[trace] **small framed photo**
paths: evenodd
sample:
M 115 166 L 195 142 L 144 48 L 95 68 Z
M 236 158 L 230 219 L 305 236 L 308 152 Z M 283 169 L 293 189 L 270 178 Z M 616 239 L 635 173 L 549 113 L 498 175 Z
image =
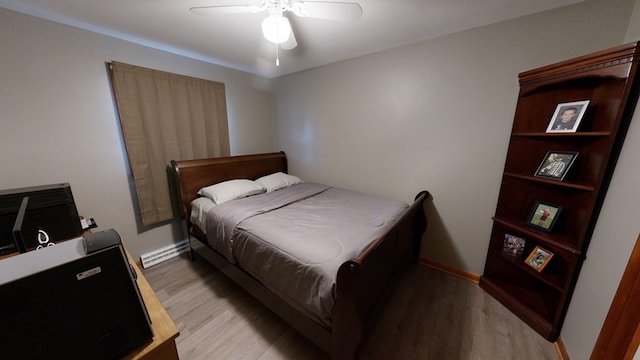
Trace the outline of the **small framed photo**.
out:
M 533 176 L 548 178 L 562 181 L 565 177 L 574 163 L 579 153 L 577 152 L 548 151 Z
M 505 234 L 503 249 L 503 253 L 512 256 L 518 257 L 522 257 L 526 241 L 524 238 L 515 236 L 510 234 Z
M 554 255 L 553 253 L 537 245 L 526 259 L 525 263 L 533 268 L 537 271 L 540 272 L 547 266 Z
M 549 133 L 576 132 L 589 104 L 589 100 L 563 103 L 558 104 L 554 113 L 548 125 L 546 132 Z
M 536 201 L 531 211 L 527 221 L 527 225 L 549 232 L 551 232 L 555 226 L 560 215 L 563 207 L 540 201 Z

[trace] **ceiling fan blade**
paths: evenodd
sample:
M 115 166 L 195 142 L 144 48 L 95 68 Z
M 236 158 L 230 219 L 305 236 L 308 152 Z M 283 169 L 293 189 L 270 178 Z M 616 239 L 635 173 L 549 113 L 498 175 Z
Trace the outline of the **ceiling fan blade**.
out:
M 342 20 L 346 21 L 359 19 L 363 13 L 361 6 L 357 3 L 337 2 L 315 1 L 299 1 L 292 4 L 292 8 L 294 13 L 299 16 L 333 20 Z
M 291 50 L 298 46 L 295 36 L 292 28 L 289 35 L 289 38 L 284 42 L 280 44 L 280 47 L 285 50 Z
M 256 13 L 265 9 L 261 6 L 251 5 L 220 5 L 218 6 L 214 6 L 192 7 L 189 9 L 192 13 L 201 15 L 224 14 L 251 13 Z

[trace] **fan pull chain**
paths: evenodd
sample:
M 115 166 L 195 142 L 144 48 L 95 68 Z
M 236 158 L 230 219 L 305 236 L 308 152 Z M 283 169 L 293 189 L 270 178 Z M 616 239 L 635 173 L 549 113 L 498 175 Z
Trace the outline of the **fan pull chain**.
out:
M 279 67 L 279 45 L 276 41 L 275 45 L 276 49 L 276 66 Z M 276 21 L 276 32 L 278 35 L 278 37 L 280 37 L 280 33 L 279 26 L 280 22 L 278 21 Z M 282 15 L 281 12 L 280 15 Z

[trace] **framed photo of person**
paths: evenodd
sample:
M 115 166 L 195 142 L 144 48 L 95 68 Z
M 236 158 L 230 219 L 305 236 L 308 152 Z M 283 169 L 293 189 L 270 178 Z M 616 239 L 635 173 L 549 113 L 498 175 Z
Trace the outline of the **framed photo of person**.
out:
M 533 176 L 548 178 L 562 181 L 565 177 L 574 163 L 578 155 L 578 152 L 548 151 Z
M 576 132 L 589 104 L 589 100 L 563 103 L 558 104 L 546 130 L 547 134 L 548 133 Z
M 503 253 L 512 256 L 518 257 L 522 257 L 526 241 L 524 238 L 515 236 L 510 234 L 505 234 L 503 249 Z
M 553 253 L 537 245 L 526 259 L 525 263 L 533 268 L 537 271 L 540 272 L 547 266 L 554 255 Z
M 547 232 L 551 232 L 555 226 L 561 213 L 563 208 L 559 206 L 544 202 L 540 201 L 536 201 L 534 205 L 531 210 L 530 214 L 527 221 L 527 225 L 543 230 Z

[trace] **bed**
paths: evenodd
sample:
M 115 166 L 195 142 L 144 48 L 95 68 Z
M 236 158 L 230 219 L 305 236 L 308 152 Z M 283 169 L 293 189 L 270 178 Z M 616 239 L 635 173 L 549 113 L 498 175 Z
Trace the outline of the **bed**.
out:
M 404 270 L 412 263 L 417 263 L 421 240 L 427 224 L 422 203 L 430 196 L 427 191 L 418 192 L 412 205 L 397 206 L 398 202 L 303 181 L 276 191 L 270 191 L 213 206 L 195 206 L 205 197 L 201 189 L 224 184 L 237 179 L 261 180 L 271 174 L 287 174 L 287 160 L 283 152 L 171 162 L 170 167 L 179 214 L 184 221 L 192 255 L 197 254 L 211 263 L 335 359 L 354 359 L 360 345 L 367 337 L 377 316 Z M 374 208 L 372 217 L 356 215 L 336 215 L 329 207 L 345 204 Z M 314 237 L 299 234 L 315 227 L 320 214 L 326 214 L 338 232 L 314 231 Z M 314 279 L 279 278 L 285 275 L 275 275 L 276 268 L 288 275 L 299 273 L 310 274 Z M 294 225 L 302 208 L 311 210 L 310 217 L 300 221 L 300 229 Z M 301 285 L 291 293 L 282 287 L 284 283 Z M 207 219 L 203 225 L 191 212 L 197 210 L 201 213 L 200 219 Z M 305 245 L 296 247 L 296 238 L 305 238 Z M 308 269 L 295 262 L 296 259 L 311 265 Z M 282 253 L 293 254 L 295 259 L 282 258 Z M 225 218 L 220 217 L 230 211 L 239 211 Z M 266 246 L 260 243 L 262 238 L 270 239 Z M 271 223 L 284 218 L 284 223 Z M 354 241 L 365 236 L 373 238 Z M 277 232 L 273 228 L 287 230 Z M 325 241 L 328 245 L 317 246 Z

